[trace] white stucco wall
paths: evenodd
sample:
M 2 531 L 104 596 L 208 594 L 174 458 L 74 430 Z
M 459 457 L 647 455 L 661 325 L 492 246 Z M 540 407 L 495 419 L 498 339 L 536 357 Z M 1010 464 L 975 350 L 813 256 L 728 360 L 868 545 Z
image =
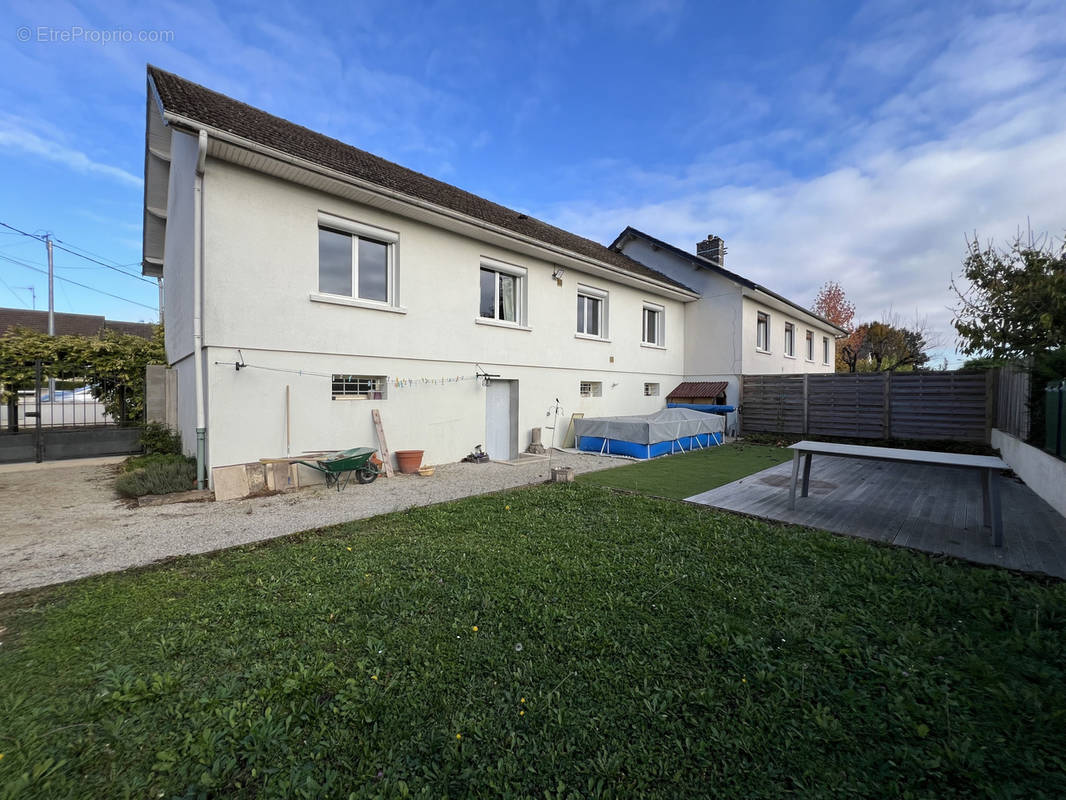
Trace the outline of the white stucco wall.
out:
M 214 365 L 215 361 L 234 362 L 240 347 L 247 365 L 311 373 L 384 375 L 409 379 L 472 376 L 477 362 L 488 372 L 519 381 L 519 446 L 528 444 L 530 427 L 546 425 L 546 409 L 558 396 L 568 415 L 579 410 L 589 415 L 639 413 L 663 407 L 665 395 L 683 377 L 685 307 L 683 303 L 567 269 L 560 287 L 551 276 L 554 265 L 417 222 L 210 159 L 205 179 L 205 337 L 209 403 L 208 436 L 211 467 L 284 454 L 284 386 L 292 386 L 292 452 L 376 444 L 369 409 L 381 408 L 390 449 L 425 449 L 427 463 L 455 461 L 485 439 L 485 391 L 475 381 L 391 388 L 385 401 L 331 400 L 327 377 Z M 398 232 L 399 300 L 403 313 L 311 301 L 309 294 L 318 290 L 318 212 Z M 485 256 L 527 269 L 527 330 L 478 323 L 480 263 Z M 608 341 L 592 341 L 575 336 L 578 282 L 608 291 Z M 641 345 L 642 310 L 645 300 L 665 307 L 665 349 Z M 581 380 L 602 381 L 603 397 L 579 399 Z M 643 382 L 660 383 L 660 396 L 644 398 Z
M 741 372 L 740 332 L 742 309 L 739 285 L 713 272 L 696 268 L 688 261 L 666 250 L 654 248 L 651 244 L 641 239 L 631 239 L 624 244 L 623 252 L 630 257 L 659 271 L 699 292 L 702 299 L 685 307 L 685 336 L 684 353 L 686 374 L 690 376 L 714 374 L 735 375 Z
M 196 138 L 174 130 L 172 134 L 167 209 L 166 234 L 164 252 L 164 298 L 165 346 L 168 360 L 172 365 L 193 352 L 193 278 L 194 238 L 193 196 L 197 147 Z
M 189 456 L 196 456 L 196 408 L 195 399 L 194 360 L 191 354 L 172 365 L 172 370 L 176 374 L 177 396 L 177 418 L 178 430 L 182 438 L 182 447 L 185 454 Z
M 331 400 L 330 374 L 334 372 L 409 378 L 451 378 L 474 375 L 470 363 L 243 350 L 245 360 L 274 370 L 215 365 L 215 361 L 232 360 L 235 354 L 229 349 L 208 348 L 211 409 L 209 436 L 212 467 L 298 453 L 378 445 L 370 410 L 380 409 L 390 450 L 422 449 L 426 464 L 453 462 L 485 442 L 486 390 L 480 381 L 470 380 L 443 384 L 416 380 L 405 386 L 388 385 L 384 400 Z M 546 415 L 557 396 L 563 408 L 556 442 L 560 446 L 572 413 L 581 412 L 588 416 L 651 412 L 664 406 L 664 397 L 643 397 L 643 382 L 656 381 L 665 386 L 678 376 L 506 365 L 485 362 L 481 365 L 504 380 L 518 380 L 519 450 L 526 449 L 532 427 L 543 427 L 544 443 L 551 441 L 553 420 Z M 580 380 L 602 381 L 602 397 L 579 398 Z M 290 449 L 286 454 L 285 385 L 290 387 Z
M 743 373 L 752 375 L 765 374 L 829 373 L 835 372 L 835 340 L 832 334 L 804 319 L 799 314 L 791 314 L 780 308 L 745 296 L 743 303 L 743 324 L 742 335 Z M 769 314 L 769 352 L 757 350 L 757 316 L 760 311 Z M 795 334 L 794 358 L 785 355 L 785 323 L 793 323 Z M 807 329 L 814 332 L 814 361 L 808 361 L 805 356 L 805 337 Z M 829 337 L 830 357 L 827 365 L 822 358 L 822 336 Z

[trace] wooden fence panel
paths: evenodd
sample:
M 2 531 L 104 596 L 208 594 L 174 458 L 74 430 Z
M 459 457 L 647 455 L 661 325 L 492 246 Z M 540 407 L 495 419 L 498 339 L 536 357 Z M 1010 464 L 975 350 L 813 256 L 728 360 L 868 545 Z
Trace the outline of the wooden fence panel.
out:
M 980 442 L 987 441 L 989 426 L 988 412 L 991 378 L 988 372 L 935 372 L 931 373 L 898 373 L 891 377 L 890 406 L 892 438 L 909 439 L 944 439 Z
M 742 385 L 743 397 L 743 412 L 742 423 L 744 430 L 753 432 L 804 433 L 804 387 L 802 375 L 783 375 L 779 376 L 744 376 Z
M 782 433 L 860 439 L 948 439 L 986 443 L 999 409 L 996 378 L 991 372 L 930 372 L 926 373 L 875 373 L 744 376 L 742 380 L 741 426 L 744 432 Z
M 808 375 L 808 434 L 821 436 L 878 439 L 885 438 L 884 393 L 884 380 L 881 375 L 856 373 L 836 375 Z
M 997 383 L 997 410 L 995 427 L 1024 441 L 1028 439 L 1030 432 L 1030 375 L 1027 369 L 1017 366 L 1007 366 L 998 370 Z

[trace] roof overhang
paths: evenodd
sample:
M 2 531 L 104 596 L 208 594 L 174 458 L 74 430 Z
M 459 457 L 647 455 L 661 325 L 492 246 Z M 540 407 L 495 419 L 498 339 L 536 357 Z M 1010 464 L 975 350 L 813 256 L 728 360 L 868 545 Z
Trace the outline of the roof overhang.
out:
M 161 101 L 151 76 L 149 75 L 146 108 L 144 186 L 143 224 L 142 233 L 142 275 L 160 278 L 163 273 L 170 162 L 170 131 Z

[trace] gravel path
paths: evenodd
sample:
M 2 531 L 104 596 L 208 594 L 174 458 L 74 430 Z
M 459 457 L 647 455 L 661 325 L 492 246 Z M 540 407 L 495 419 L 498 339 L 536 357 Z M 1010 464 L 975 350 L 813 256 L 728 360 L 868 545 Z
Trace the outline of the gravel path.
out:
M 317 487 L 261 498 L 237 501 L 177 504 L 129 510 L 113 491 L 114 464 L 53 463 L 38 467 L 0 470 L 0 594 L 147 564 L 169 556 L 207 552 L 361 518 L 544 481 L 548 476 L 547 461 L 536 460 L 514 466 L 500 463 L 439 465 L 433 477 L 399 475 L 364 486 L 352 482 L 343 492 Z M 625 459 L 567 452 L 555 454 L 552 464 L 571 466 L 578 473 L 599 470 L 629 462 Z

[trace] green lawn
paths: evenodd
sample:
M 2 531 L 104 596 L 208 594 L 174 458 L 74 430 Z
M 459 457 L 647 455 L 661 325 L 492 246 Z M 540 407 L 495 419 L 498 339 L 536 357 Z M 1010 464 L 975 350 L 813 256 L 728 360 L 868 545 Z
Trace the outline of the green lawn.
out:
M 1066 586 L 885 547 L 586 485 L 549 485 L 404 512 L 124 574 L 94 578 L 35 593 L 0 598 L 0 797 L 69 798 L 178 797 L 772 797 L 1063 797 L 1066 789 Z
M 777 446 L 734 443 L 713 448 L 659 458 L 578 476 L 577 481 L 607 487 L 630 490 L 653 495 L 683 499 L 792 459 L 792 451 Z

